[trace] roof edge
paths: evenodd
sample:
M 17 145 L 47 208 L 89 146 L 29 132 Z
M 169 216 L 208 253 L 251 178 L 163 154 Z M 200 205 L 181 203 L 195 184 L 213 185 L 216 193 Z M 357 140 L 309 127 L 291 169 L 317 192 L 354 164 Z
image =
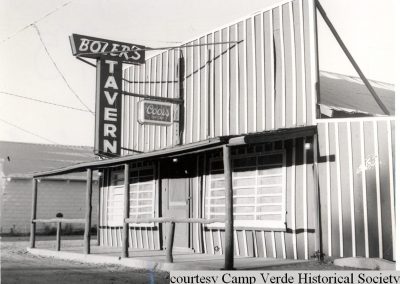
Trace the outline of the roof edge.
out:
M 106 167 L 118 165 L 136 160 L 172 155 L 185 152 L 189 152 L 200 149 L 208 148 L 226 143 L 227 143 L 226 137 L 218 137 L 214 138 L 171 148 L 167 148 L 150 152 L 144 153 L 136 154 L 103 160 L 90 162 L 85 162 L 72 165 L 58 169 L 47 171 L 34 173 L 32 178 L 38 178 L 50 176 L 66 174 L 74 172 L 82 172 L 88 169 L 98 169 Z
M 193 154 L 202 151 L 218 148 L 224 145 L 233 146 L 252 143 L 261 143 L 271 141 L 290 139 L 294 137 L 302 137 L 312 135 L 316 133 L 317 125 L 304 125 L 288 128 L 283 128 L 254 133 L 250 133 L 241 135 L 221 136 L 193 143 L 189 144 L 172 147 L 145 153 L 136 154 L 115 158 L 91 162 L 86 162 L 73 165 L 58 169 L 42 172 L 34 173 L 32 178 L 39 178 L 65 174 L 76 172 L 82 172 L 88 169 L 97 170 L 102 168 L 116 166 L 133 161 L 154 158 L 159 158 L 177 156 L 184 154 Z

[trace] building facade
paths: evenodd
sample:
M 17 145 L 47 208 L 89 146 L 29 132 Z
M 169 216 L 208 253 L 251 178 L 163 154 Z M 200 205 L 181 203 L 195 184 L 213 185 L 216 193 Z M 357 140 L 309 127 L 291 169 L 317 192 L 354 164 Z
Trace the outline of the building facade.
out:
M 240 135 L 313 125 L 317 127 L 317 145 L 313 145 L 314 134 L 232 148 L 235 232 L 235 255 L 307 259 L 315 255 L 321 242 L 323 254 L 331 256 L 370 256 L 393 259 L 393 234 L 394 230 L 392 154 L 393 118 L 374 118 L 330 121 L 318 119 L 318 79 L 315 10 L 312 0 L 283 1 L 267 10 L 210 32 L 187 42 L 179 48 L 165 51 L 146 60 L 145 64 L 125 68 L 123 85 L 126 91 L 151 95 L 155 97 L 178 98 L 179 93 L 184 101 L 183 107 L 175 106 L 175 122 L 170 126 L 142 125 L 137 120 L 139 98 L 125 97 L 123 103 L 123 148 L 146 152 L 208 140 L 215 137 Z M 168 160 L 153 160 L 132 165 L 131 198 L 130 217 L 158 217 L 178 214 L 190 218 L 224 217 L 224 183 L 221 150 L 215 150 L 175 159 L 175 163 Z M 105 169 L 108 178 L 101 190 L 101 239 L 103 245 L 121 245 L 118 241 L 122 226 L 123 188 L 123 169 Z M 223 254 L 224 225 L 178 224 L 178 234 L 183 238 L 177 246 L 203 253 Z M 130 245 L 137 248 L 161 249 L 166 239 L 166 233 L 158 223 L 144 226 L 130 225 Z M 317 222 L 321 223 L 321 240 L 316 239 Z M 120 155 L 131 155 L 130 150 L 124 150 Z M 317 184 L 314 175 L 317 167 L 319 172 Z M 376 140 L 363 139 L 368 134 Z
M 170 125 L 147 124 L 138 121 L 138 113 L 142 112 L 141 96 L 122 96 L 122 136 L 120 156 L 37 175 L 37 177 L 81 170 L 100 170 L 103 177 L 100 187 L 99 212 L 100 246 L 128 246 L 139 249 L 160 250 L 167 248 L 168 228 L 156 218 L 181 218 L 193 220 L 223 220 L 210 223 L 197 221 L 176 223 L 174 249 L 189 252 L 213 254 L 225 254 L 226 241 L 232 233 L 234 255 L 239 256 L 308 259 L 324 255 L 336 257 L 352 256 L 377 257 L 394 260 L 394 178 L 393 174 L 394 136 L 394 116 L 357 117 L 337 119 L 320 119 L 320 113 L 318 53 L 316 31 L 316 9 L 313 0 L 280 0 L 267 9 L 192 39 L 177 47 L 166 50 L 147 58 L 144 64 L 127 66 L 123 73 L 122 88 L 128 93 L 150 96 L 150 101 L 172 101 L 173 119 Z M 227 209 L 233 207 L 233 232 L 226 230 Z M 232 190 L 231 201 L 227 199 L 227 190 Z M 227 179 L 227 163 L 232 174 Z M 229 148 L 228 163 L 224 152 Z

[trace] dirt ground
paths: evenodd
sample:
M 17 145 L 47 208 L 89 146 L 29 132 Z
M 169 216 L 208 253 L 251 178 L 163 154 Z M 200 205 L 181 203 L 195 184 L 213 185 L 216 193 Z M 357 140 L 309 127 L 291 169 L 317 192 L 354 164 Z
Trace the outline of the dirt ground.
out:
M 26 249 L 28 242 L 26 238 L 21 240 L 16 239 L 3 238 L 1 241 L 1 284 L 16 283 L 47 283 L 68 284 L 79 283 L 83 284 L 88 283 L 94 283 L 98 284 L 113 283 L 117 284 L 128 283 L 169 283 L 168 273 L 162 272 L 156 272 L 117 266 L 94 265 L 83 263 L 59 260 L 55 259 L 36 256 L 29 254 Z
M 36 256 L 29 254 L 26 249 L 28 245 L 28 240 L 25 236 L 24 238 L 1 238 L 1 283 L 55 283 L 59 284 L 86 283 L 113 283 L 117 284 L 124 283 L 169 283 L 169 274 L 164 272 L 159 272 L 108 265 L 95 265 L 83 263 L 59 260 L 55 259 Z M 323 263 L 315 262 L 309 262 L 272 267 L 267 268 L 271 270 L 343 270 L 343 268 L 335 266 L 328 262 Z M 39 241 L 46 241 L 54 242 L 54 237 L 39 237 Z

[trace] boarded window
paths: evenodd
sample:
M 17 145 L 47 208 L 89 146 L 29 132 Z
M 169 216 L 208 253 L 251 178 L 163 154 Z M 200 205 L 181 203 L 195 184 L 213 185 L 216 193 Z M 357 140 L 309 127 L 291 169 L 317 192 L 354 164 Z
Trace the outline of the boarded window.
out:
M 132 218 L 142 219 L 147 218 L 153 218 L 155 210 L 156 186 L 155 172 L 153 164 L 135 164 L 131 166 L 130 177 L 130 210 L 129 217 Z M 123 214 L 124 186 L 123 173 L 123 169 L 116 169 L 111 174 L 111 178 L 110 185 L 108 189 L 107 204 L 107 218 L 109 226 L 122 226 Z M 140 226 L 147 226 L 152 224 L 147 224 L 141 223 Z M 129 224 L 133 226 L 140 224 Z
M 285 204 L 285 182 L 286 178 L 285 161 L 285 151 L 275 151 L 254 154 L 250 155 L 233 155 L 232 159 L 233 171 L 232 177 L 233 191 L 233 205 L 235 226 L 263 227 L 276 228 L 284 228 L 286 211 Z M 207 178 L 205 210 L 206 218 L 220 218 L 225 216 L 225 182 L 223 174 L 223 169 L 220 157 L 210 159 L 210 173 Z
M 107 214 L 107 225 L 110 226 L 122 226 L 123 210 L 124 188 L 122 184 L 122 186 L 120 185 L 116 186 L 110 185 L 107 191 L 107 206 L 106 210 Z

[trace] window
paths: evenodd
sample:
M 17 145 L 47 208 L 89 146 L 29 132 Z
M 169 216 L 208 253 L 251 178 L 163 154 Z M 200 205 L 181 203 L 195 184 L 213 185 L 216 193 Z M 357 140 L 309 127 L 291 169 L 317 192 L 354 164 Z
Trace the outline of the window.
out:
M 130 176 L 130 210 L 129 217 L 140 219 L 154 217 L 155 209 L 155 204 L 156 180 L 154 167 L 152 163 L 139 163 L 131 165 Z M 111 173 L 111 178 L 110 185 L 108 189 L 107 208 L 107 218 L 109 226 L 122 226 L 123 214 L 124 184 L 123 169 L 118 168 Z M 130 226 L 146 226 L 153 225 L 153 223 L 130 224 Z
M 145 218 L 153 218 L 155 211 L 155 194 L 156 182 L 155 173 L 153 165 L 143 167 L 134 169 L 131 173 L 130 178 L 131 178 L 130 185 L 130 218 L 144 219 Z M 130 224 L 130 226 L 146 226 L 153 225 L 153 223 Z
M 234 214 L 235 226 L 262 227 L 281 229 L 285 228 L 286 213 L 285 200 L 285 182 L 286 178 L 285 159 L 285 152 L 281 150 L 280 151 L 257 153 L 258 154 L 236 155 L 232 156 L 232 164 L 233 172 L 232 177 Z M 205 209 L 205 214 L 206 218 L 220 218 L 225 216 L 225 183 L 224 179 L 222 159 L 219 157 L 210 159 L 210 174 L 207 178 Z M 220 226 L 224 224 L 216 224 L 213 226 Z
M 120 185 L 116 186 L 110 186 L 107 191 L 107 225 L 110 226 L 122 226 L 123 210 L 124 187 Z

